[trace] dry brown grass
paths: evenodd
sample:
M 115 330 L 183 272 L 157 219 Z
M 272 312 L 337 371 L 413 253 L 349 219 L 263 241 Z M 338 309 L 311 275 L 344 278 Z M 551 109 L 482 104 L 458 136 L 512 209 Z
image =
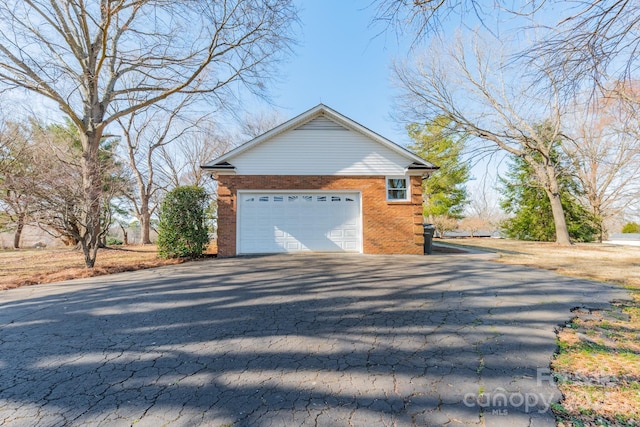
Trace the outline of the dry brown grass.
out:
M 487 248 L 496 250 L 500 255 L 500 263 L 524 265 L 556 271 L 560 274 L 577 277 L 581 277 L 616 283 L 640 289 L 640 248 L 636 247 L 605 244 L 582 243 L 567 247 L 559 246 L 554 243 L 540 242 L 527 242 L 504 239 L 467 239 L 444 240 L 441 242 L 477 247 Z
M 612 387 L 573 385 L 560 386 L 564 396 L 563 404 L 555 410 L 560 414 L 558 425 L 562 427 L 585 426 L 595 426 L 599 425 L 606 426 L 637 426 L 638 406 L 640 402 L 638 395 L 638 390 L 628 386 Z
M 640 418 L 640 293 L 635 290 L 633 303 L 616 303 L 611 310 L 579 313 L 569 326 L 560 330 L 558 334 L 559 351 L 551 365 L 559 380 L 559 387 L 565 399 L 555 409 L 559 419 L 567 426 L 580 425 L 640 425 Z
M 90 277 L 126 271 L 130 271 L 180 263 L 182 260 L 175 259 L 169 260 L 157 258 L 157 248 L 152 245 L 130 246 L 118 248 L 99 249 L 96 265 L 93 269 L 85 269 L 82 251 L 67 248 L 45 249 L 25 249 L 0 251 L 0 289 L 7 289 L 30 285 L 60 281 L 77 278 Z
M 565 275 L 616 283 L 626 287 L 632 292 L 633 302 L 615 303 L 610 310 L 603 311 L 583 310 L 575 312 L 575 317 L 568 326 L 558 331 L 558 352 L 551 365 L 559 381 L 558 385 L 565 398 L 553 407 L 558 420 L 558 425 L 567 427 L 604 425 L 619 426 L 640 426 L 640 248 L 635 247 L 600 244 L 577 244 L 571 247 L 562 247 L 551 243 L 525 242 L 502 239 L 461 239 L 444 242 L 493 250 L 500 254 L 499 262 L 547 269 Z

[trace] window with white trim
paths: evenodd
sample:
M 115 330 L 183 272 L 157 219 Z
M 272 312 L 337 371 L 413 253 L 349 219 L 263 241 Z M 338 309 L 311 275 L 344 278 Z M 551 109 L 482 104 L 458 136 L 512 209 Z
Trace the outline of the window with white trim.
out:
M 386 177 L 386 185 L 387 201 L 410 201 L 409 181 L 408 177 Z

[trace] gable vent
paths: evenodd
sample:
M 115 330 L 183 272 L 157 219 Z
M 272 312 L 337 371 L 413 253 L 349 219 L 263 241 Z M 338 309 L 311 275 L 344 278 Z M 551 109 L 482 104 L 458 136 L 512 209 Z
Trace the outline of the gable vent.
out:
M 324 117 L 318 117 L 296 128 L 295 130 L 349 130 L 341 125 L 331 120 Z

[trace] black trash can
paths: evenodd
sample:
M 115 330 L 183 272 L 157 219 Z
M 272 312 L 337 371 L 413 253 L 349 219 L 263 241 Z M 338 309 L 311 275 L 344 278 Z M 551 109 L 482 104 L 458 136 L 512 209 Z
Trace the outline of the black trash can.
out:
M 435 232 L 435 227 L 431 224 L 423 224 L 424 247 L 424 255 L 428 255 L 432 254 L 432 243 Z

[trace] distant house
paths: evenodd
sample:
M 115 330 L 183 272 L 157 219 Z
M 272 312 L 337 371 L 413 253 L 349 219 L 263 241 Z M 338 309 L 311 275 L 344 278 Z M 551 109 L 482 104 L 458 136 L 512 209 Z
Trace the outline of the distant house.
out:
M 201 167 L 218 179 L 218 256 L 230 256 L 246 254 L 314 251 L 323 252 L 351 252 L 373 254 L 423 254 L 422 204 L 421 183 L 437 167 L 330 108 L 321 104 Z

